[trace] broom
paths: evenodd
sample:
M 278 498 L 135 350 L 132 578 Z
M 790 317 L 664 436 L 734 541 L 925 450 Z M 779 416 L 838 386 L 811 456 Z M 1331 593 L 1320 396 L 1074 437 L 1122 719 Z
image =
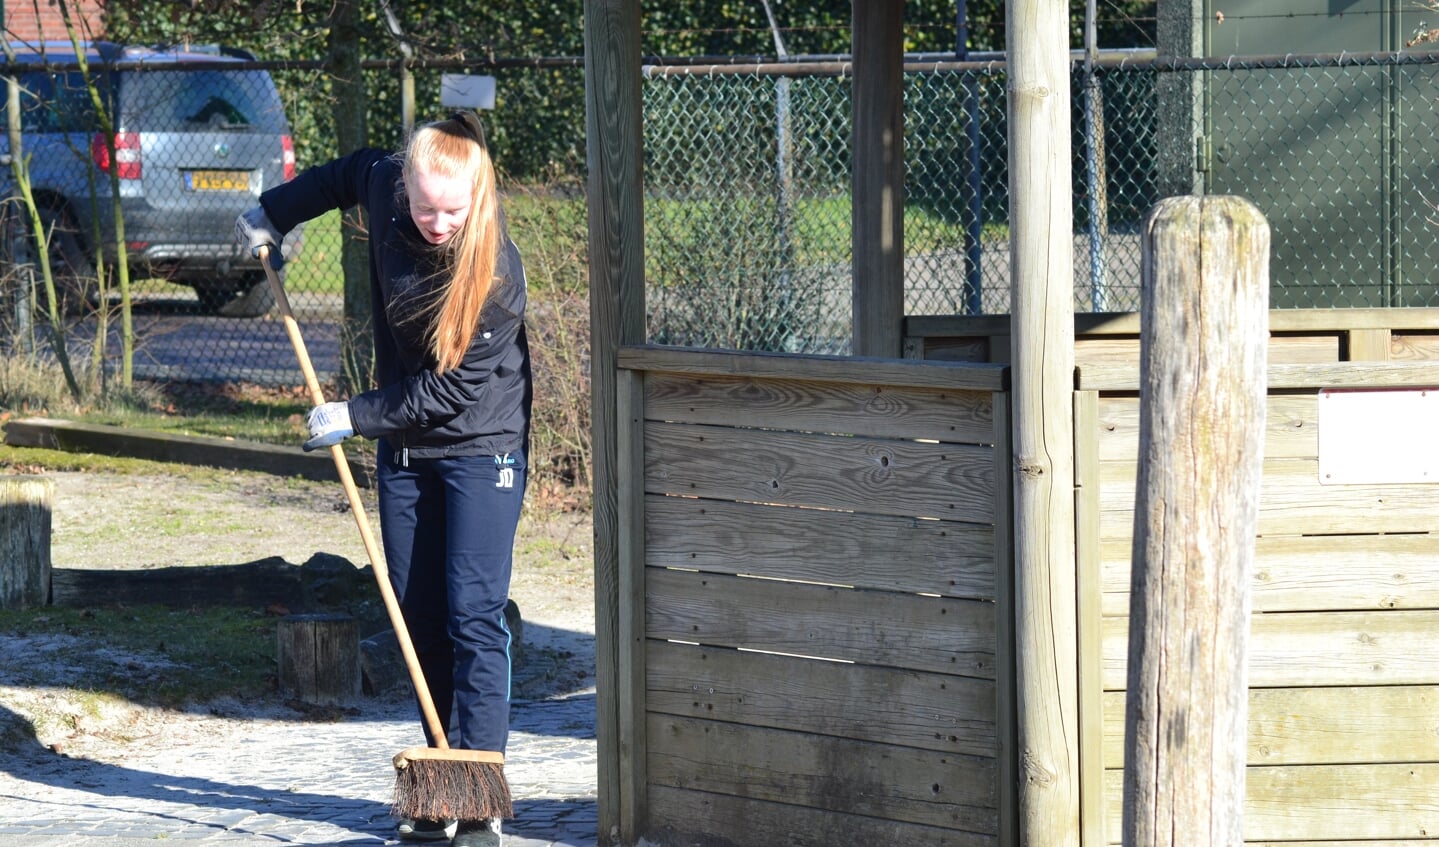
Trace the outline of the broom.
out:
M 397 817 L 427 820 L 459 820 L 474 821 L 513 817 L 510 791 L 503 769 L 504 755 L 497 751 L 450 749 L 406 626 L 342 447 L 338 443 L 329 448 L 374 572 L 380 592 L 420 704 L 422 716 L 436 747 L 412 747 L 393 756 L 396 778 L 391 814 Z M 322 405 L 325 399 L 279 277 L 270 264 L 270 248 L 262 246 L 258 252 L 314 405 Z

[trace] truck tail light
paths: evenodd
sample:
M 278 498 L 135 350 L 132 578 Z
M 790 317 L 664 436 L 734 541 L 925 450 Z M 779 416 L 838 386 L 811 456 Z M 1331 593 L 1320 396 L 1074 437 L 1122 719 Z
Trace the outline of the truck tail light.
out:
M 137 180 L 142 178 L 141 144 L 140 133 L 121 132 L 114 135 L 115 162 L 113 163 L 117 177 L 126 180 Z M 101 132 L 92 136 L 91 147 L 92 157 L 96 165 L 107 174 L 111 171 L 112 164 L 105 136 Z
M 282 151 L 283 179 L 287 181 L 293 178 L 296 174 L 296 160 L 293 145 L 292 137 L 288 135 L 281 136 Z

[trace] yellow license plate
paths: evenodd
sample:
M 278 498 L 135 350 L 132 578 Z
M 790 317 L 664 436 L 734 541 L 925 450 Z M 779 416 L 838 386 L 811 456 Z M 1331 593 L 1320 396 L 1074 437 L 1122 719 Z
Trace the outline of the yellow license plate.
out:
M 249 189 L 249 171 L 230 171 L 196 170 L 185 172 L 186 187 L 193 191 L 244 191 Z

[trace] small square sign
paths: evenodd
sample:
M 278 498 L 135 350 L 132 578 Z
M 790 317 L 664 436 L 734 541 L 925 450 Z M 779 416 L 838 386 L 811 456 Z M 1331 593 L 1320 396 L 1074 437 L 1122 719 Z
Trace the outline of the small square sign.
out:
M 443 74 L 441 78 L 441 105 L 447 108 L 493 109 L 495 105 L 496 82 L 493 76 L 485 75 Z
M 1419 389 L 1326 389 L 1318 393 L 1319 476 L 1321 484 L 1387 484 L 1439 482 L 1439 388 Z

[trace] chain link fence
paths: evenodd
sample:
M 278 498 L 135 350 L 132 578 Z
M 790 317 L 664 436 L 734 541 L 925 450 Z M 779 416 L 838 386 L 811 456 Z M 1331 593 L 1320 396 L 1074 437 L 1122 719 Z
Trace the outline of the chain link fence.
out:
M 331 113 L 331 78 L 322 63 L 268 63 L 221 51 L 184 57 L 143 48 L 96 47 L 83 70 L 74 53 L 54 47 L 48 54 L 18 55 L 2 74 L 18 83 L 20 156 L 25 161 L 39 219 L 31 218 L 11 166 L 9 132 L 0 131 L 0 342 L 10 352 L 50 348 L 49 301 L 34 232 L 44 233 L 64 331 L 72 360 L 90 359 L 100 327 L 104 326 L 106 368 L 118 371 L 121 346 L 120 255 L 128 271 L 135 377 L 160 381 L 242 381 L 280 385 L 298 384 L 301 376 L 261 266 L 235 245 L 234 223 L 267 188 L 339 154 Z M 583 73 L 580 61 L 499 63 L 497 100 L 506 106 L 483 115 L 499 168 L 571 185 L 555 168 L 578 171 L 583 160 Z M 335 211 L 307 223 L 286 237 L 284 283 L 318 373 L 326 380 L 340 373 L 345 281 L 341 261 L 342 234 L 357 222 Z M 418 122 L 444 115 L 438 101 L 442 74 L 467 71 L 464 66 L 438 63 L 414 70 Z M 399 70 L 379 61 L 364 67 L 365 87 L 376 97 L 391 97 L 399 114 Z M 392 149 L 400 144 L 404 129 L 397 123 L 371 127 L 371 144 Z M 111 198 L 117 196 L 124 234 L 118 241 Z M 546 126 L 537 142 L 528 122 Z M 0 107 L 0 127 L 9 125 Z
M 1438 193 L 1439 54 L 1417 53 L 1242 60 L 1143 60 L 1111 56 L 1073 66 L 1074 298 L 1076 311 L 1133 311 L 1140 305 L 1140 225 L 1148 209 L 1161 197 L 1188 193 L 1237 194 L 1254 201 L 1272 224 L 1271 305 L 1277 308 L 1439 306 L 1439 245 L 1430 202 Z M 849 67 L 838 62 L 828 72 L 798 76 L 764 67 L 648 68 L 644 89 L 647 269 L 651 336 L 657 342 L 769 350 L 844 352 L 850 336 Z M 940 62 L 905 66 L 905 306 L 907 314 L 995 314 L 1009 311 L 1007 114 L 1004 64 Z
M 1273 226 L 1271 304 L 1283 308 L 1439 306 L 1439 248 L 1430 214 L 1439 186 L 1433 130 L 1439 101 L 1439 54 L 1410 53 L 1220 61 L 1114 58 L 1073 66 L 1074 300 L 1077 311 L 1126 311 L 1138 308 L 1141 219 L 1160 197 L 1188 193 L 1236 193 L 1254 200 Z M 108 145 L 80 70 L 56 60 L 7 66 L 23 87 L 21 133 L 71 344 L 86 350 L 105 308 L 109 356 L 120 348 L 109 179 L 118 177 L 131 291 L 136 377 L 154 379 L 296 384 L 300 375 L 258 268 L 233 246 L 233 219 L 287 173 L 335 156 L 327 74 L 320 64 L 270 64 L 216 55 L 194 64 L 117 58 L 94 75 L 119 121 Z M 797 352 L 847 353 L 851 329 L 850 68 L 838 64 L 779 72 L 734 66 L 647 67 L 643 85 L 648 335 L 658 343 Z M 1006 78 L 1002 62 L 930 62 L 905 66 L 905 306 L 907 314 L 995 314 L 1009 311 Z M 484 115 L 499 166 L 533 179 L 556 166 L 577 175 L 583 162 L 583 70 L 579 61 L 499 63 L 500 108 Z M 344 282 L 339 258 L 346 221 L 336 212 L 311 222 L 287 241 L 286 284 L 319 372 L 330 377 L 339 369 Z M 46 344 L 45 309 L 30 219 L 6 165 L 0 223 L 0 327 L 12 349 Z M 440 75 L 461 68 L 413 67 L 421 121 L 437 114 Z M 398 71 L 380 63 L 364 70 L 373 97 L 398 98 Z M 371 127 L 377 146 L 398 145 L 400 126 Z

